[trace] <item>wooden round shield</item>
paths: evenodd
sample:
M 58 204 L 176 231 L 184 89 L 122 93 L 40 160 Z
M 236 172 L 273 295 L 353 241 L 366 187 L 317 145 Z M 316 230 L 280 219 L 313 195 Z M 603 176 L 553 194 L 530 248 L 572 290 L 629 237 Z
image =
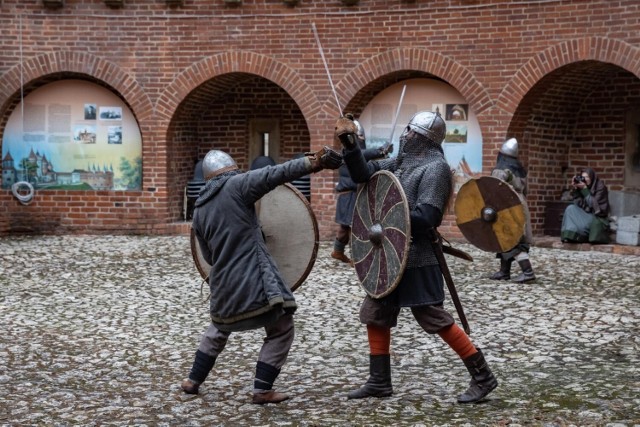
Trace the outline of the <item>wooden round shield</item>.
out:
M 351 232 L 351 253 L 358 278 L 362 287 L 368 295 L 374 298 L 381 298 L 392 292 L 401 280 L 407 261 L 410 243 L 410 221 L 408 203 L 400 183 L 394 175 L 387 171 L 378 171 L 359 190 L 356 199 Z
M 296 290 L 307 278 L 316 260 L 319 243 L 319 232 L 316 218 L 307 199 L 294 187 L 288 183 L 278 187 L 261 198 L 256 204 L 256 210 L 268 250 L 275 261 L 282 276 L 292 291 Z M 203 278 L 207 279 L 211 266 L 203 257 L 193 229 L 191 229 L 191 250 L 196 267 Z
M 487 176 L 467 181 L 461 188 L 456 197 L 454 208 L 457 225 L 464 236 L 471 244 L 484 251 L 498 253 L 507 252 L 517 245 L 524 233 L 525 229 L 526 219 L 524 207 L 517 193 L 505 182 L 497 178 Z

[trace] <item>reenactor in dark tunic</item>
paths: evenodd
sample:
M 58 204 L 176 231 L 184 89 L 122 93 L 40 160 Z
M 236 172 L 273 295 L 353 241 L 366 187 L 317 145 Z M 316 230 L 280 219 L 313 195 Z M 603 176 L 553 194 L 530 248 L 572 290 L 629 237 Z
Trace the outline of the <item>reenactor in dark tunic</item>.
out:
M 345 247 L 350 242 L 351 227 L 358 186 L 351 178 L 347 167 L 344 163 L 338 170 L 339 176 L 339 180 L 335 189 L 338 194 L 336 206 L 335 222 L 339 225 L 334 242 L 334 247 L 330 257 L 346 263 L 352 264 L 351 260 L 345 253 Z M 392 147 L 391 143 L 384 146 L 377 148 L 366 149 L 366 138 L 364 129 L 358 120 L 354 120 L 357 130 L 356 136 L 365 160 L 377 159 L 386 157 Z

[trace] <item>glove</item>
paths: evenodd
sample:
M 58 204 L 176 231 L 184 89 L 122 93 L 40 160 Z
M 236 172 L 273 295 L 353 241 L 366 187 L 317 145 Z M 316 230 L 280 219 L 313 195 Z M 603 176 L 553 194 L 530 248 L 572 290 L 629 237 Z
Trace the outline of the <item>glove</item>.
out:
M 328 146 L 326 146 L 314 153 L 305 153 L 310 162 L 311 166 L 312 172 L 317 172 L 323 169 L 337 169 L 341 166 L 342 162 L 342 155 Z
M 388 155 L 389 154 L 393 152 L 393 145 L 391 142 L 387 142 L 382 146 L 380 148 L 380 155 L 383 157 L 387 157 Z
M 347 114 L 343 117 L 340 117 L 337 121 L 335 127 L 334 136 L 340 143 L 344 148 L 348 149 L 352 149 L 356 147 L 357 143 L 357 127 L 353 121 L 353 117 L 351 114 Z

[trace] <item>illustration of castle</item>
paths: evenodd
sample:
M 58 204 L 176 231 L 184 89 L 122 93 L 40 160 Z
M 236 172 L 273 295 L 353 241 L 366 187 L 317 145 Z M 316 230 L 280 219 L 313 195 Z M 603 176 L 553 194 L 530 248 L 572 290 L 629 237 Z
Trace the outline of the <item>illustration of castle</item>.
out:
M 51 162 L 47 159 L 46 155 L 34 152 L 33 147 L 28 156 L 20 161 L 17 168 L 14 160 L 9 151 L 2 160 L 2 188 L 10 188 L 15 182 L 26 181 L 34 185 L 34 187 L 42 189 L 55 186 L 88 184 L 93 190 L 107 190 L 113 188 L 113 167 L 106 168 L 106 165 L 101 168 L 95 165 L 89 165 L 87 170 L 76 169 L 71 172 L 56 172 Z

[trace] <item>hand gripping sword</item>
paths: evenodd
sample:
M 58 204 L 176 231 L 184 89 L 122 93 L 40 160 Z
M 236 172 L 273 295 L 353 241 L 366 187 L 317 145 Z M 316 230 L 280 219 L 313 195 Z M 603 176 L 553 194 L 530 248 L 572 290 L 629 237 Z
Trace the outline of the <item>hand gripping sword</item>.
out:
M 431 241 L 433 249 L 441 269 L 442 274 L 457 312 L 466 334 L 470 336 L 470 328 L 454 284 L 444 256 L 442 241 L 442 237 L 436 229 L 432 229 L 432 237 Z M 447 253 L 466 259 L 472 258 L 467 254 L 462 251 L 454 250 Z M 454 252 L 461 252 L 461 254 L 453 253 Z

